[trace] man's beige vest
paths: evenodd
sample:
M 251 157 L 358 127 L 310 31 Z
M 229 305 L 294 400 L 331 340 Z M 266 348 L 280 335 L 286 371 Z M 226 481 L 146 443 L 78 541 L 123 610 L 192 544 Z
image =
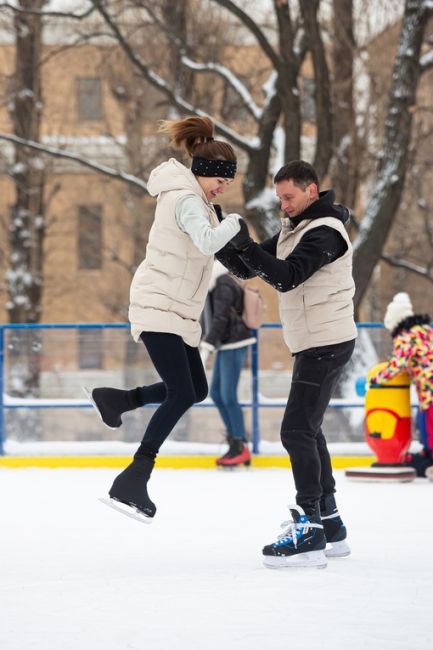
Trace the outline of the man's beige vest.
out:
M 201 198 L 208 211 L 210 224 L 215 227 L 219 223 L 213 208 L 206 200 L 200 186 L 191 172 L 185 168 L 192 188 L 164 191 L 158 196 L 154 222 L 151 228 L 145 258 L 138 268 L 133 278 L 130 290 L 129 318 L 132 336 L 137 342 L 143 331 L 161 332 L 177 334 L 190 346 L 195 347 L 199 345 L 201 334 L 199 319 L 204 306 L 213 265 L 213 255 L 207 256 L 201 253 L 188 235 L 181 231 L 176 222 L 175 213 L 176 203 L 181 196 L 196 194 Z
M 347 242 L 348 248 L 344 254 L 333 262 L 326 264 L 299 286 L 284 293 L 279 292 L 279 307 L 284 339 L 293 354 L 309 348 L 340 343 L 354 339 L 357 335 L 353 312 L 353 298 L 355 287 L 352 275 L 352 247 L 344 225 L 337 218 L 325 217 L 312 220 L 305 220 L 291 230 L 289 219 L 283 219 L 283 225 L 277 245 L 277 257 L 284 260 L 294 249 L 306 232 L 320 226 L 329 226 L 338 231 Z

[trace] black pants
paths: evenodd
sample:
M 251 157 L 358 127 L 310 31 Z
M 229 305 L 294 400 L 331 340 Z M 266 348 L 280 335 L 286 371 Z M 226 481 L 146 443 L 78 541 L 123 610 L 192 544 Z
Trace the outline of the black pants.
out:
M 350 358 L 354 348 L 355 340 L 344 343 L 307 349 L 296 355 L 293 371 L 291 388 L 281 428 L 281 440 L 290 457 L 297 492 L 296 502 L 307 511 L 313 509 L 322 496 L 326 496 L 335 492 L 335 481 L 333 477 L 331 463 L 326 441 L 321 428 L 324 415 L 334 389 L 343 368 Z
M 142 332 L 141 338 L 162 381 L 151 386 L 142 389 L 147 395 L 143 399 L 143 403 L 151 401 L 151 394 L 155 403 L 162 402 L 149 422 L 137 454 L 154 457 L 182 415 L 196 402 L 204 401 L 208 393 L 208 386 L 206 376 L 198 349 L 187 345 L 180 336 L 174 334 L 151 332 Z

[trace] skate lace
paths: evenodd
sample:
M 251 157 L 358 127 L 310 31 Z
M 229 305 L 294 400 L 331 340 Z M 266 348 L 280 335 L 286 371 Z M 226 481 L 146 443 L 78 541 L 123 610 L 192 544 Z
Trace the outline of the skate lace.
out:
M 293 542 L 294 547 L 297 548 L 298 538 L 307 533 L 310 528 L 323 528 L 323 526 L 314 522 L 310 522 L 309 520 L 302 522 L 303 521 L 296 522 L 293 519 L 282 522 L 280 527 L 286 530 L 278 536 L 278 541 L 280 544 L 289 542 Z

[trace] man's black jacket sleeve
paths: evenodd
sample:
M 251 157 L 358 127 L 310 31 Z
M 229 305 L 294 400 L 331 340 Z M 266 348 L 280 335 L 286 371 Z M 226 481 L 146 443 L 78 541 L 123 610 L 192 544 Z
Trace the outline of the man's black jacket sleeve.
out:
M 276 247 L 278 239 L 278 235 L 261 244 L 253 242 L 239 254 L 246 267 L 280 292 L 286 292 L 297 287 L 304 282 L 323 266 L 334 261 L 345 253 L 347 249 L 347 243 L 339 232 L 333 228 L 326 226 L 318 226 L 305 234 L 289 256 L 285 260 L 276 259 Z
M 238 252 L 234 248 L 227 244 L 215 254 L 216 259 L 222 263 L 228 270 L 232 274 L 241 279 L 247 279 L 255 277 L 256 273 L 247 266 L 239 256 Z

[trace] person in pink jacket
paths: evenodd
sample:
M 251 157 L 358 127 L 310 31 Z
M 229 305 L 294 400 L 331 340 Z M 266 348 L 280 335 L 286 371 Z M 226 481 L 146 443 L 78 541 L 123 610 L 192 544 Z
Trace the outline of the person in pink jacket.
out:
M 415 385 L 419 401 L 418 425 L 421 443 L 423 447 L 421 453 L 408 454 L 406 458 L 407 464 L 415 468 L 419 476 L 425 476 L 425 470 L 433 464 L 432 452 L 433 448 L 433 328 L 428 314 L 414 314 L 412 305 L 408 293 L 397 293 L 387 308 L 384 319 L 384 324 L 392 336 L 393 351 L 385 368 L 378 372 L 370 381 L 372 385 L 380 385 L 385 383 L 403 371 L 407 372 Z

